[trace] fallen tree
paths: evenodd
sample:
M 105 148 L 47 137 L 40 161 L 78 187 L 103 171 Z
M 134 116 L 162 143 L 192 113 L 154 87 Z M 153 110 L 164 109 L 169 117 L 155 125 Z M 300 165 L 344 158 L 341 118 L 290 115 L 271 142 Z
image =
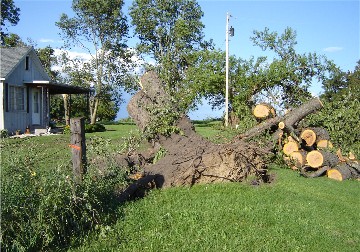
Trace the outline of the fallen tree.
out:
M 120 199 L 125 200 L 140 194 L 142 190 L 154 187 L 190 186 L 199 183 L 212 183 L 229 181 L 234 182 L 248 180 L 253 184 L 268 182 L 270 177 L 267 171 L 267 166 L 270 160 L 267 156 L 272 154 L 273 148 L 264 149 L 246 140 L 263 132 L 275 127 L 274 140 L 279 139 L 280 131 L 276 130 L 279 122 L 283 122 L 284 126 L 291 131 L 300 120 L 322 107 L 320 99 L 313 99 L 283 117 L 276 117 L 268 119 L 231 142 L 226 144 L 215 144 L 197 134 L 190 120 L 185 116 L 180 116 L 174 121 L 175 115 L 180 112 L 171 98 L 164 90 L 161 82 L 154 72 L 148 72 L 142 76 L 140 83 L 142 89 L 132 97 L 127 107 L 129 114 L 133 119 L 138 127 L 146 134 L 151 145 L 150 150 L 141 154 L 147 160 L 153 160 L 151 156 L 161 149 L 166 151 L 166 155 L 154 164 L 149 162 L 142 166 L 141 174 L 134 183 L 121 194 Z

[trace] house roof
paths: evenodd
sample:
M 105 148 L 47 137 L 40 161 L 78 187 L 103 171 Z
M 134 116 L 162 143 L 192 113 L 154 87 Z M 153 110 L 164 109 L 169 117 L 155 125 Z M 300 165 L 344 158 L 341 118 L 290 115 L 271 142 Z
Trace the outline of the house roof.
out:
M 10 47 L 8 48 L 0 48 L 0 54 L 1 58 L 0 63 L 0 77 L 2 78 L 6 78 L 12 71 L 21 61 L 25 56 L 29 54 L 29 52 L 34 48 L 30 47 Z
M 30 46 L 28 47 L 8 47 L 0 48 L 0 78 L 6 79 L 12 72 L 16 67 L 34 48 Z M 25 82 L 25 84 L 30 86 L 37 87 L 45 87 L 49 89 L 50 94 L 86 94 L 90 92 L 90 89 L 60 83 L 56 83 L 51 81 L 37 81 L 35 80 L 31 82 Z M 41 64 L 40 60 L 38 64 Z
M 29 83 L 25 83 L 26 85 L 34 87 L 44 87 L 48 88 L 50 94 L 89 94 L 91 90 L 90 89 L 77 86 L 70 85 L 58 83 L 50 82 L 32 81 L 34 82 Z

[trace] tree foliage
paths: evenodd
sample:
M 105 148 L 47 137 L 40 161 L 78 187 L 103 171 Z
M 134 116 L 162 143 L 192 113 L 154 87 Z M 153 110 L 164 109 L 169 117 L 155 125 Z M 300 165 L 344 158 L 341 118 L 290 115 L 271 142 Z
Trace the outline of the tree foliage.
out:
M 1 22 L 1 31 L 0 33 L 1 45 L 4 45 L 5 41 L 5 39 L 8 35 L 4 30 L 6 23 L 10 23 L 11 25 L 15 25 L 19 22 L 20 18 L 19 19 L 20 12 L 20 8 L 16 7 L 13 0 L 2 0 L 1 3 L 1 14 L 0 18 Z
M 55 81 L 59 80 L 60 75 L 59 71 L 53 69 L 52 67 L 59 63 L 55 54 L 55 50 L 50 46 L 46 46 L 45 48 L 40 48 L 36 50 L 38 56 L 45 70 L 52 80 Z
M 125 41 L 128 31 L 128 27 L 126 17 L 122 12 L 122 8 L 124 4 L 124 0 L 74 0 L 72 6 L 75 16 L 70 17 L 63 13 L 60 19 L 56 24 L 61 30 L 62 34 L 66 41 L 66 47 L 78 46 L 92 57 L 88 62 L 82 62 L 81 72 L 76 68 L 80 65 L 76 66 L 70 62 L 66 65 L 69 73 L 69 78 L 76 78 L 73 83 L 80 81 L 83 85 L 94 88 L 94 95 L 90 101 L 90 112 L 91 124 L 95 123 L 98 116 L 98 109 L 103 99 L 109 94 L 117 94 L 112 97 L 115 100 L 119 100 L 120 94 L 120 88 L 127 85 L 126 81 L 129 76 L 129 68 L 131 53 L 127 48 Z
M 312 81 L 316 78 L 321 81 L 327 79 L 329 72 L 333 71 L 334 65 L 324 57 L 320 56 L 315 53 L 297 53 L 295 49 L 296 42 L 296 32 L 290 28 L 286 28 L 282 35 L 275 32 L 271 32 L 266 27 L 263 31 L 254 31 L 253 36 L 251 38 L 255 46 L 259 46 L 263 51 L 268 50 L 274 56 L 270 60 L 268 56 L 252 57 L 247 60 L 239 58 L 230 57 L 230 84 L 229 97 L 231 109 L 243 120 L 251 113 L 251 108 L 256 102 L 267 100 L 281 109 L 298 105 L 304 100 L 308 99 L 311 95 L 308 89 Z M 213 107 L 222 107 L 225 99 L 225 52 L 218 50 L 200 52 L 193 67 L 188 69 L 187 77 L 189 81 L 194 83 L 196 88 L 197 93 L 209 99 Z
M 324 106 L 324 108 L 315 115 L 310 116 L 306 123 L 310 126 L 323 127 L 327 129 L 335 146 L 341 148 L 346 153 L 351 151 L 359 157 L 360 155 L 360 126 L 359 122 L 360 92 L 360 61 L 358 61 L 354 71 L 346 73 L 337 68 L 328 80 L 324 82 L 323 87 L 325 91 L 321 96 Z
M 15 47 L 19 46 L 20 47 L 24 47 L 28 45 L 23 41 L 22 40 L 19 35 L 12 33 L 8 33 L 10 34 L 5 34 L 7 35 L 2 38 L 2 46 L 7 47 Z
M 156 62 L 156 68 L 160 77 L 164 82 L 168 91 L 175 97 L 180 93 L 183 98 L 186 97 L 186 88 L 182 86 L 186 69 L 192 65 L 194 59 L 192 56 L 194 52 L 198 51 L 207 44 L 203 40 L 203 30 L 204 26 L 201 20 L 203 13 L 198 3 L 194 0 L 135 0 L 130 8 L 130 15 L 132 19 L 132 24 L 135 27 L 135 31 L 140 41 L 136 49 L 143 55 L 150 55 Z

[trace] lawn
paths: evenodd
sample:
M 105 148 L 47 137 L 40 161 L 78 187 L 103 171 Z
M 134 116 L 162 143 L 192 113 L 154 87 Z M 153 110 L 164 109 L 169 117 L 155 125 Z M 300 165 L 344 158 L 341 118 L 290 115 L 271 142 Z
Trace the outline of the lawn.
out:
M 76 244 L 68 251 L 360 251 L 360 181 L 337 182 L 324 177 L 313 179 L 301 178 L 298 173 L 273 164 L 269 171 L 275 175 L 275 181 L 270 184 L 255 186 L 244 183 L 234 183 L 203 185 L 197 185 L 190 188 L 174 188 L 163 190 L 154 190 L 146 197 L 118 207 L 116 216 L 121 216 L 110 224 L 101 226 L 94 232 L 78 238 Z M 22 162 L 36 169 L 47 170 L 50 174 L 52 169 L 64 166 L 69 167 L 71 158 L 69 145 L 70 135 L 61 135 L 20 139 L 12 139 L 2 140 L 1 145 L 2 169 L 6 169 Z M 112 152 L 122 143 L 124 137 L 128 137 L 130 132 L 136 132 L 135 125 L 109 125 L 106 132 L 86 134 L 88 144 L 93 144 L 92 139 L 101 139 L 107 145 L 102 147 Z M 215 131 L 212 125 L 203 125 L 195 129 L 205 137 L 220 139 L 222 132 L 217 126 Z
M 236 183 L 205 185 L 197 185 L 191 188 L 176 188 L 154 191 L 144 199 L 128 203 L 123 210 L 123 218 L 118 221 L 100 236 L 90 238 L 79 248 L 72 251 L 100 251 L 104 249 L 108 251 L 360 251 L 360 218 L 359 205 L 360 185 L 359 181 L 348 181 L 342 182 L 332 181 L 326 178 L 308 179 L 301 177 L 295 172 L 277 167 L 273 167 L 272 172 L 276 174 L 276 181 L 272 184 L 257 186 Z

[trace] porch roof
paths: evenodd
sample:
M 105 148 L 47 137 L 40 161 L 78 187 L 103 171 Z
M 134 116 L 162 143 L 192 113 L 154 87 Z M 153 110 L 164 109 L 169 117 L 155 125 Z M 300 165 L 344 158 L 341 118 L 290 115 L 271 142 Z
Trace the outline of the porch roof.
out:
M 86 94 L 90 93 L 91 90 L 88 88 L 86 88 L 75 86 L 59 83 L 50 82 L 46 81 L 35 81 L 31 82 L 26 82 L 25 84 L 31 87 L 43 87 L 48 88 L 50 94 Z

